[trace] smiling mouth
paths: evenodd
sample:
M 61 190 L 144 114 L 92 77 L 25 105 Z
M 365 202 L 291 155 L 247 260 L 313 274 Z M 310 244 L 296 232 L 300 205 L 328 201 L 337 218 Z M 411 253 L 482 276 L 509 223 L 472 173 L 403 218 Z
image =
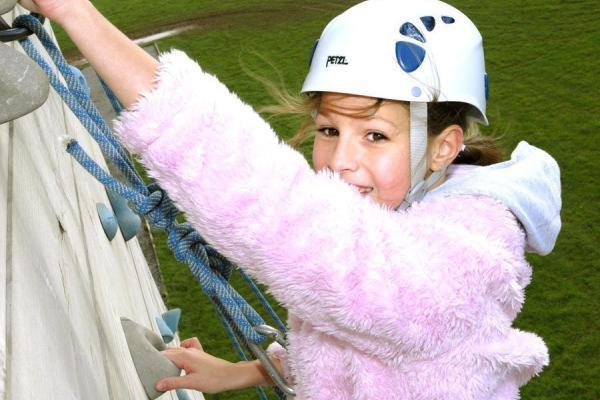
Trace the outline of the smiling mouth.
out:
M 369 193 L 372 192 L 373 188 L 371 187 L 365 187 L 356 185 L 352 185 L 360 194 L 364 195 Z

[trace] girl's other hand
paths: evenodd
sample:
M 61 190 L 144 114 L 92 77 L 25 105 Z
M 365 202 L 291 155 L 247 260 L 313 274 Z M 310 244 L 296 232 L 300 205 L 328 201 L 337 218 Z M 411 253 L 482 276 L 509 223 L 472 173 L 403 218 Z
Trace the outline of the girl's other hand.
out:
M 212 356 L 204 351 L 201 344 L 196 337 L 184 340 L 179 348 L 171 348 L 162 352 L 165 356 L 173 362 L 177 367 L 185 370 L 186 375 L 179 377 L 166 378 L 158 382 L 156 386 L 157 390 L 162 391 L 167 391 L 182 388 L 192 389 L 207 393 L 216 393 L 237 388 L 235 375 L 242 372 L 237 366 L 237 364 Z

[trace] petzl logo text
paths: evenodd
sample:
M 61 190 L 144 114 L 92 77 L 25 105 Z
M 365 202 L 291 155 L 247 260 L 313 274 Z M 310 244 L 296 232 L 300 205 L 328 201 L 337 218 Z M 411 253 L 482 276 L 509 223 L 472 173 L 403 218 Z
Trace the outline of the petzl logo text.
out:
M 348 63 L 345 56 L 328 56 L 326 64 L 326 69 L 330 64 L 339 65 L 348 65 Z

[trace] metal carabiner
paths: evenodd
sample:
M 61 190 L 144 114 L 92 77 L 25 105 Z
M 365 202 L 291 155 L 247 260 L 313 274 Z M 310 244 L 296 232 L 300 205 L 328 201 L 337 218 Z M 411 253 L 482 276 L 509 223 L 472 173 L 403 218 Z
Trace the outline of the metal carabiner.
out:
M 274 340 L 278 343 L 283 347 L 287 347 L 287 341 L 283 333 L 277 329 L 268 325 L 264 324 L 265 325 L 258 325 L 254 327 L 254 330 L 261 334 L 266 336 Z
M 23 39 L 29 36 L 34 33 L 26 27 L 12 27 L 9 25 L 0 17 L 0 42 L 9 42 Z M 41 14 L 35 13 L 29 13 L 33 16 L 39 20 L 43 25 L 45 18 Z
M 288 396 L 296 396 L 295 390 L 287 382 L 277 369 L 263 347 L 260 345 L 248 343 L 249 347 L 253 354 L 261 363 L 277 387 Z M 279 330 L 267 325 L 260 325 L 253 327 L 257 332 L 274 340 L 284 347 L 287 345 L 284 335 Z

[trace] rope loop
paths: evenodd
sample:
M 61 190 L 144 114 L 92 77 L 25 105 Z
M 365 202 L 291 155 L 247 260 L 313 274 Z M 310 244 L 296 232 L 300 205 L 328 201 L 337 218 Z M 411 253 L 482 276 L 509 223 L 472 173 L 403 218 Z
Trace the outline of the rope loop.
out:
M 177 224 L 169 229 L 169 244 L 174 251 L 177 259 L 183 262 L 193 262 L 198 261 L 209 268 L 210 264 L 209 260 L 203 245 L 204 242 L 200 235 L 196 232 L 190 224 L 184 223 L 186 224 Z
M 33 32 L 26 27 L 15 24 L 11 28 L 0 16 L 0 42 L 9 42 L 17 40 L 21 40 L 30 36 Z M 39 20 L 42 25 L 46 18 L 37 13 L 30 13 L 29 15 Z
M 191 224 L 187 223 L 177 224 L 173 229 L 178 233 L 173 235 L 173 246 L 179 248 L 191 251 L 216 273 L 220 274 L 225 280 L 229 280 L 233 269 L 232 263 L 224 257 L 205 241 L 203 237 L 199 234 Z
M 211 268 L 216 271 L 221 275 L 227 280 L 229 280 L 234 269 L 233 264 L 227 259 L 219 253 L 210 245 L 206 244 L 204 247 L 210 261 Z
M 192 256 L 193 256 L 199 259 L 205 264 L 212 268 L 210 261 L 204 246 L 203 246 L 201 242 L 196 240 L 196 241 L 192 242 L 192 243 L 189 248 Z
M 175 206 L 164 190 L 159 187 L 158 184 L 154 183 L 148 186 L 149 194 L 143 202 L 135 207 L 136 211 L 145 217 L 153 228 L 165 229 L 174 224 L 176 216 L 179 214 L 179 210 Z
M 172 248 L 178 260 L 190 263 L 199 262 L 204 265 L 213 270 L 209 257 L 204 246 L 205 242 L 201 236 L 196 232 L 190 224 L 186 223 L 182 224 L 176 224 L 169 229 L 169 234 L 168 239 L 170 247 Z

